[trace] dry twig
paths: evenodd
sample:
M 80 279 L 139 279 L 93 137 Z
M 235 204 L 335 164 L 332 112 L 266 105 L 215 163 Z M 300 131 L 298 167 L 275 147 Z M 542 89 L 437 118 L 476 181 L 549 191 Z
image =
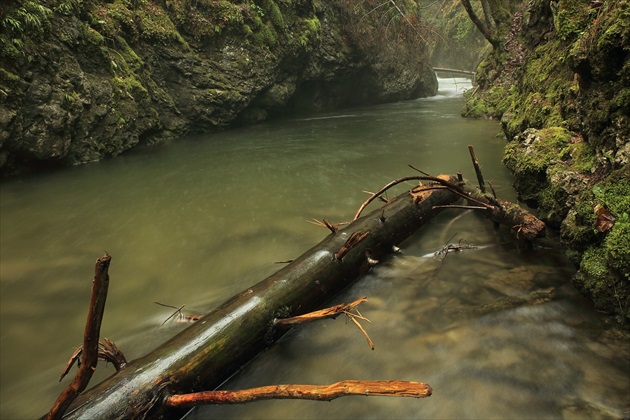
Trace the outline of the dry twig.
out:
M 157 302 L 153 302 L 161 306 L 172 308 L 177 310 L 167 318 L 161 325 L 161 326 L 171 319 L 177 314 L 177 322 L 183 322 L 181 323 L 190 322 L 194 322 L 200 319 L 202 317 L 199 315 L 191 315 L 185 314 L 181 311 L 185 306 L 185 304 L 179 307 L 177 307 L 170 305 L 164 304 Z

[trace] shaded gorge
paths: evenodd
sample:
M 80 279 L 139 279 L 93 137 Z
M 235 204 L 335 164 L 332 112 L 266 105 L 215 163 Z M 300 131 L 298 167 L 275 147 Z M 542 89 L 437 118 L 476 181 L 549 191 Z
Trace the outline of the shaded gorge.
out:
M 33 418 L 44 413 L 69 381 L 57 382 L 66 361 L 82 339 L 94 261 L 106 250 L 112 254 L 111 281 L 102 334 L 116 342 L 130 360 L 141 356 L 186 327 L 185 323 L 163 322 L 173 311 L 154 304 L 186 305 L 185 313 L 205 313 L 280 268 L 273 262 L 294 259 L 326 236 L 328 231 L 306 222 L 314 218 L 337 222 L 349 220 L 367 196 L 362 190 L 374 191 L 395 178 L 411 174 L 408 163 L 434 174 L 461 171 L 471 180 L 474 176 L 466 145 L 473 144 L 484 171 L 502 199 L 516 200 L 509 173 L 500 163 L 505 141 L 496 122 L 460 118 L 461 90 L 470 86 L 466 79 L 442 79 L 437 97 L 280 120 L 227 132 L 184 139 L 165 146 L 133 151 L 111 160 L 1 183 L 0 197 L 1 418 Z M 359 330 L 341 318 L 298 328 L 249 364 L 224 385 L 229 389 L 284 383 L 330 383 L 345 379 L 396 379 L 428 382 L 435 390 L 428 400 L 348 397 L 328 403 L 304 401 L 269 401 L 241 406 L 205 407 L 191 411 L 187 418 L 465 418 L 509 417 L 616 418 L 629 415 L 629 338 L 571 287 L 572 268 L 556 241 L 529 251 L 474 212 L 449 209 L 402 244 L 402 252 L 385 260 L 331 303 L 347 302 L 366 295 L 369 301 L 359 309 L 373 323 L 364 325 L 377 348 L 371 352 Z M 441 260 L 432 254 L 450 242 L 476 246 Z M 93 383 L 114 373 L 113 368 L 101 362 Z

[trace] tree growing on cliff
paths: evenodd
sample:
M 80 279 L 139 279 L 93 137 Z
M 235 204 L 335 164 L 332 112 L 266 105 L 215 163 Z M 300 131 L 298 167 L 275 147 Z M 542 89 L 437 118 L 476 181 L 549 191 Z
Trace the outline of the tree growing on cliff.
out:
M 509 25 L 511 15 L 510 10 L 514 2 L 503 2 L 499 0 L 480 0 L 481 6 L 481 10 L 483 13 L 483 19 L 478 16 L 469 0 L 460 0 L 467 13 L 471 20 L 495 50 L 501 46 L 501 36 L 504 31 Z

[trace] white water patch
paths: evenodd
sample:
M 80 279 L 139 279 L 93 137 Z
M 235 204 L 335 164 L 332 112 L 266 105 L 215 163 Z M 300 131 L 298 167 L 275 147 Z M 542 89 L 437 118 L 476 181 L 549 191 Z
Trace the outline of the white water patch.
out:
M 456 98 L 460 98 L 468 90 L 472 88 L 472 80 L 469 78 L 462 77 L 442 78 L 438 77 L 438 91 L 435 96 L 428 98 L 424 98 L 424 100 L 438 100 Z
M 433 252 L 428 253 L 415 258 L 443 258 L 447 254 L 458 252 L 461 252 L 473 250 L 480 250 L 494 245 L 484 245 L 480 246 L 465 244 L 449 244 Z

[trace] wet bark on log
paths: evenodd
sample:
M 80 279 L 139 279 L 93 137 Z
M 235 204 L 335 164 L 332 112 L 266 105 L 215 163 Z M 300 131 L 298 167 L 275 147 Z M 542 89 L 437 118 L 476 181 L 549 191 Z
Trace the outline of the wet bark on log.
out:
M 492 206 L 492 208 L 488 208 L 487 215 L 493 222 L 507 226 L 516 233 L 517 238 L 533 241 L 544 236 L 546 231 L 546 227 L 544 223 L 530 212 L 516 204 L 506 200 L 496 199 L 486 194 L 483 194 L 477 191 L 467 191 L 476 202 L 481 202 Z
M 162 402 L 171 395 L 214 389 L 254 356 L 278 338 L 284 332 L 274 329 L 273 323 L 278 313 L 287 311 L 292 316 L 312 311 L 350 284 L 371 266 L 368 257 L 379 260 L 443 209 L 438 207 L 456 202 L 459 196 L 443 186 L 427 185 L 403 194 L 371 213 L 354 221 L 344 229 L 330 235 L 317 245 L 276 273 L 229 300 L 147 355 L 131 362 L 125 368 L 86 392 L 77 399 L 67 414 L 67 418 L 142 418 L 149 415 L 153 418 L 162 418 L 182 414 L 182 411 L 169 411 Z M 458 183 L 455 177 L 441 176 L 440 180 Z M 351 237 L 363 239 L 348 244 Z

